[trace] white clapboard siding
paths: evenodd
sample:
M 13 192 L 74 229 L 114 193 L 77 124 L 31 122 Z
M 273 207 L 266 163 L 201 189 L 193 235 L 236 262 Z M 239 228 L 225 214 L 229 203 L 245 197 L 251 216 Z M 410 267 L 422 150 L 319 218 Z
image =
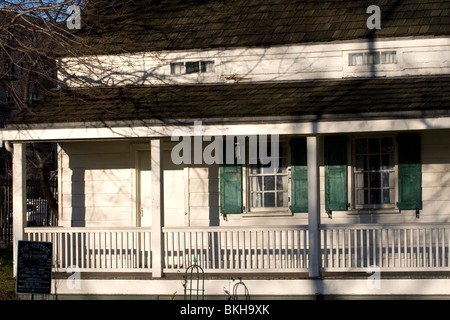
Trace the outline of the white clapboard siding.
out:
M 448 209 L 450 205 L 450 136 L 447 131 L 427 131 L 422 134 L 422 183 L 423 209 L 421 213 L 421 219 L 429 221 L 440 221 L 445 222 L 450 220 L 450 214 Z
M 180 51 L 172 52 L 164 51 L 157 54 L 151 52 L 143 53 L 93 57 L 84 57 L 81 62 L 74 58 L 63 59 L 68 74 L 81 75 L 86 78 L 90 78 L 93 85 L 113 86 L 124 85 L 172 84 L 203 83 L 225 83 L 235 81 L 226 78 L 235 75 L 247 81 L 288 81 L 314 79 L 340 79 L 344 77 L 363 77 L 376 75 L 381 76 L 405 76 L 439 74 L 448 74 L 450 70 L 450 45 L 447 36 L 427 39 L 378 39 L 372 44 L 362 41 L 299 44 L 293 45 L 283 45 L 266 48 L 236 48 Z M 352 52 L 368 51 L 369 46 L 375 50 L 397 50 L 397 64 L 360 67 L 348 67 L 348 54 Z M 170 75 L 170 62 L 202 61 L 203 60 L 214 61 L 214 72 L 193 74 Z M 69 86 L 80 86 L 84 83 L 76 83 L 60 74 L 60 80 Z
M 120 142 L 116 143 L 108 142 L 88 142 L 86 143 L 66 143 L 61 145 L 62 149 L 60 174 L 61 178 L 61 201 L 60 206 L 62 213 L 60 220 L 60 225 L 98 226 L 104 225 L 113 226 L 130 226 L 132 217 L 131 212 L 133 194 L 132 190 L 130 160 L 130 148 L 129 143 Z

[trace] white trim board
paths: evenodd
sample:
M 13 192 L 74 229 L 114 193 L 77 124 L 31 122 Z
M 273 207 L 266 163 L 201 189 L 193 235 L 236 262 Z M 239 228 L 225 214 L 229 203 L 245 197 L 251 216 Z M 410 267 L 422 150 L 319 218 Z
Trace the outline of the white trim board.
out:
M 450 295 L 450 279 L 380 279 L 379 286 L 372 285 L 368 274 L 368 279 L 314 279 L 256 280 L 242 280 L 248 289 L 251 297 L 271 295 L 275 296 L 286 295 L 296 296 L 309 295 L 434 295 Z M 184 295 L 183 280 L 134 280 L 116 279 L 112 280 L 100 279 L 79 279 L 79 286 L 74 286 L 71 279 L 53 279 L 53 294 L 60 294 L 113 295 L 172 295 L 176 292 L 179 297 Z M 213 279 L 204 281 L 205 295 L 217 295 L 227 297 L 225 293 L 224 288 L 231 292 L 235 283 L 230 279 Z
M 303 122 L 294 122 L 255 124 L 250 123 L 242 124 L 203 124 L 201 135 L 244 135 L 276 134 L 283 135 L 309 135 L 322 134 L 383 132 L 398 131 L 421 130 L 450 129 L 450 117 L 425 117 L 423 118 L 359 120 Z M 111 139 L 156 138 L 186 135 L 194 135 L 194 121 L 183 126 L 167 124 L 165 125 L 117 127 L 90 127 L 56 128 L 7 129 L 0 131 L 0 140 L 16 142 L 39 141 L 58 141 Z

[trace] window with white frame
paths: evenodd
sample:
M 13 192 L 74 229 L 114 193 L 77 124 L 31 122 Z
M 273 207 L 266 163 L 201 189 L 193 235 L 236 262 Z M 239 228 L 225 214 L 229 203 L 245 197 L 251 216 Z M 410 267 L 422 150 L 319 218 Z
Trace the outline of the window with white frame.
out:
M 192 74 L 199 73 L 211 73 L 215 72 L 214 65 L 214 61 L 190 61 L 188 62 L 176 62 L 170 63 L 171 76 L 172 75 Z
M 392 50 L 388 51 L 382 51 L 364 52 L 348 53 L 348 65 L 351 66 L 377 65 L 382 64 L 397 64 L 397 52 Z
M 354 181 L 353 188 L 355 205 L 355 209 L 364 209 L 395 208 L 396 183 L 395 148 L 394 137 L 390 136 L 384 136 L 382 137 L 355 137 L 353 141 L 353 148 L 354 164 L 353 169 Z
M 274 210 L 288 209 L 289 202 L 288 155 L 288 143 L 285 141 L 279 141 L 279 147 L 278 168 L 273 168 L 272 163 L 268 163 L 271 158 L 263 159 L 258 155 L 257 164 L 248 164 L 248 195 L 250 211 L 262 211 L 267 209 Z M 267 154 L 272 156 L 271 144 L 269 141 L 267 144 Z

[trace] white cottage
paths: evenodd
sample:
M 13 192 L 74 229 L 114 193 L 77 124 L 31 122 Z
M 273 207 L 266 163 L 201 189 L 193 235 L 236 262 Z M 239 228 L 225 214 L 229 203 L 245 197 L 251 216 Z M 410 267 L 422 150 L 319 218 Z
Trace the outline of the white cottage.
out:
M 55 294 L 141 294 L 165 297 L 183 291 L 183 276 L 187 267 L 196 263 L 205 270 L 205 296 L 225 296 L 224 288 L 231 292 L 234 278 L 241 277 L 252 297 L 342 294 L 367 295 L 450 294 L 450 52 L 449 1 L 436 1 L 429 4 L 416 0 L 403 4 L 381 5 L 381 29 L 367 29 L 369 2 L 323 1 L 286 1 L 218 2 L 212 1 L 146 5 L 140 18 L 142 30 L 127 30 L 122 43 L 104 47 L 88 70 L 76 64 L 76 58 L 61 58 L 68 71 L 60 74 L 61 88 L 38 102 L 31 113 L 19 113 L 1 132 L 2 139 L 14 145 L 14 242 L 23 239 L 50 241 L 54 244 Z M 59 226 L 27 228 L 23 220 L 26 212 L 25 143 L 38 141 L 58 142 Z M 89 76 L 95 86 L 82 87 L 68 74 Z M 67 285 L 66 278 L 75 270 L 80 272 L 79 286 Z

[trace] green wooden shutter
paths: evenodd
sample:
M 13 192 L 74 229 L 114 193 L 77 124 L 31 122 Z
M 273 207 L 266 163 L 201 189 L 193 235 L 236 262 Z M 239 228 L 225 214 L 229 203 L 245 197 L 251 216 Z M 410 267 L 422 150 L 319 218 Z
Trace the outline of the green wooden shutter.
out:
M 325 206 L 327 211 L 331 211 L 335 210 L 342 211 L 348 210 L 348 202 L 347 171 L 347 144 L 348 138 L 345 136 L 330 136 L 325 138 Z
M 421 143 L 420 134 L 412 133 L 407 133 L 397 135 L 398 149 L 398 182 L 399 186 L 398 201 L 397 205 L 400 210 L 422 210 L 422 190 L 421 186 L 422 182 L 421 157 Z
M 242 199 L 242 165 L 220 165 L 220 210 L 222 214 L 239 214 L 243 212 Z
M 306 138 L 294 138 L 290 140 L 291 154 L 291 201 L 290 210 L 293 212 L 308 212 L 308 200 L 307 159 L 307 155 Z
M 233 149 L 234 160 L 234 164 L 228 164 L 226 157 L 226 139 L 223 146 L 223 163 L 225 164 L 220 165 L 219 173 L 220 175 L 220 212 L 223 214 L 239 214 L 243 212 L 242 197 L 242 165 L 237 164 L 237 160 Z

